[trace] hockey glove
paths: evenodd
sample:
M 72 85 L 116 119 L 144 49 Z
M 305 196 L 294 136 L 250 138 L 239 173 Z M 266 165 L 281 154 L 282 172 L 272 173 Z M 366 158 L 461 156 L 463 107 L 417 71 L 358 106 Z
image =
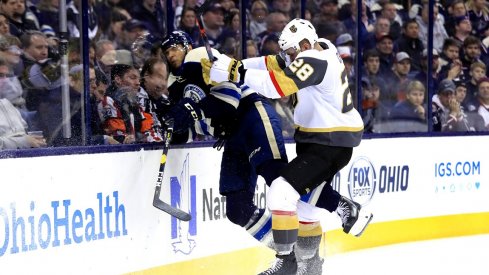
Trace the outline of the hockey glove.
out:
M 218 82 L 218 83 L 226 81 L 230 81 L 234 83 L 241 84 L 243 83 L 244 79 L 245 70 L 241 62 L 235 59 L 231 59 L 225 55 L 221 55 L 217 60 L 213 62 L 211 67 L 212 68 L 208 69 L 209 64 L 202 64 L 207 67 L 202 70 L 209 70 L 209 74 L 210 82 Z
M 202 118 L 202 113 L 197 103 L 195 103 L 192 99 L 188 98 L 183 98 L 173 107 L 170 110 L 164 120 L 174 120 L 174 132 L 179 133 L 187 131 L 194 123 Z

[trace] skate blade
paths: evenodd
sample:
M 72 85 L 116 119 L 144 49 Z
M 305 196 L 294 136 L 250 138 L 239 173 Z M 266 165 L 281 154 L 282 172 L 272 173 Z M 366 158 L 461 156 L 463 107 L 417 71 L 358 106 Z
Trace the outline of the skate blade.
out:
M 349 233 L 357 237 L 361 236 L 364 231 L 373 218 L 373 214 L 371 212 L 365 211 L 362 209 L 359 214 L 358 220 L 355 223 L 351 228 Z

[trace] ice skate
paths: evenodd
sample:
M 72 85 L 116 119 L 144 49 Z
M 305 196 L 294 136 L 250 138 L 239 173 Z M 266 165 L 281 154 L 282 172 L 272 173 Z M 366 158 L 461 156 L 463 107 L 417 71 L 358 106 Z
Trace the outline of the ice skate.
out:
M 299 275 L 321 275 L 322 273 L 322 267 L 324 260 L 325 259 L 320 258 L 318 253 L 316 253 L 313 258 L 303 260 L 303 261 L 298 262 L 298 269 L 296 274 Z
M 297 271 L 297 262 L 294 251 L 290 254 L 286 255 L 276 255 L 276 259 L 272 266 L 268 269 L 258 274 L 261 275 L 296 275 Z
M 363 232 L 373 217 L 373 215 L 371 212 L 361 209 L 361 205 L 354 201 L 350 200 L 343 196 L 341 196 L 336 212 L 340 217 L 342 221 L 343 230 L 345 233 L 349 233 L 355 236 L 359 237 Z

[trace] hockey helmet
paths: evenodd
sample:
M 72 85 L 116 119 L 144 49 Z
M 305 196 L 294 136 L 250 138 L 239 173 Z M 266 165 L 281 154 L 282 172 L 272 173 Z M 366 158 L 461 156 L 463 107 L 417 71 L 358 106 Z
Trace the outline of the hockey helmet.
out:
M 295 49 L 296 51 L 300 50 L 299 43 L 306 38 L 313 47 L 316 41 L 317 43 L 318 36 L 314 27 L 308 20 L 297 18 L 295 18 L 286 25 L 283 30 L 279 38 L 279 45 L 282 50 L 286 51 L 291 48 Z
M 173 32 L 166 36 L 163 40 L 160 47 L 164 51 L 171 47 L 174 47 L 179 44 L 183 45 L 184 48 L 188 50 L 190 45 L 191 47 L 193 43 L 193 42 L 189 35 L 186 33 L 182 31 L 173 31 Z

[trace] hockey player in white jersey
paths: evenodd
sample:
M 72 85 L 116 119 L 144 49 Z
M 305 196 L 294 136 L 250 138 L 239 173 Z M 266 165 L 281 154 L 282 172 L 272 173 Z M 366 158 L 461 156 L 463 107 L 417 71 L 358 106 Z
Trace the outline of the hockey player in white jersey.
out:
M 372 214 L 362 210 L 360 205 L 338 194 L 330 185 L 335 174 L 345 166 L 351 159 L 353 147 L 359 146 L 363 132 L 363 121 L 354 107 L 349 89 L 345 67 L 334 45 L 327 40 L 318 38 L 315 29 L 309 21 L 301 19 L 294 19 L 286 25 L 279 39 L 279 43 L 283 52 L 282 57 L 270 56 L 239 61 L 232 59 L 221 58 L 214 62 L 209 69 L 210 79 L 217 82 L 230 81 L 247 85 L 259 93 L 270 98 L 278 98 L 292 95 L 294 102 L 294 122 L 296 126 L 295 136 L 297 157 L 282 170 L 281 176 L 273 181 L 267 196 L 267 204 L 272 213 L 272 227 L 277 255 L 277 261 L 272 267 L 260 274 L 297 274 L 297 263 L 294 251 L 298 235 L 305 230 L 309 232 L 321 232 L 318 217 L 314 217 L 314 213 L 321 213 L 315 207 L 299 201 L 300 196 L 310 192 L 324 181 L 328 183 L 324 188 L 330 188 L 330 195 L 319 200 L 315 205 L 331 211 L 336 211 L 341 218 L 344 232 L 360 236 L 372 218 Z M 304 223 L 299 223 L 297 211 L 311 214 L 310 220 Z

